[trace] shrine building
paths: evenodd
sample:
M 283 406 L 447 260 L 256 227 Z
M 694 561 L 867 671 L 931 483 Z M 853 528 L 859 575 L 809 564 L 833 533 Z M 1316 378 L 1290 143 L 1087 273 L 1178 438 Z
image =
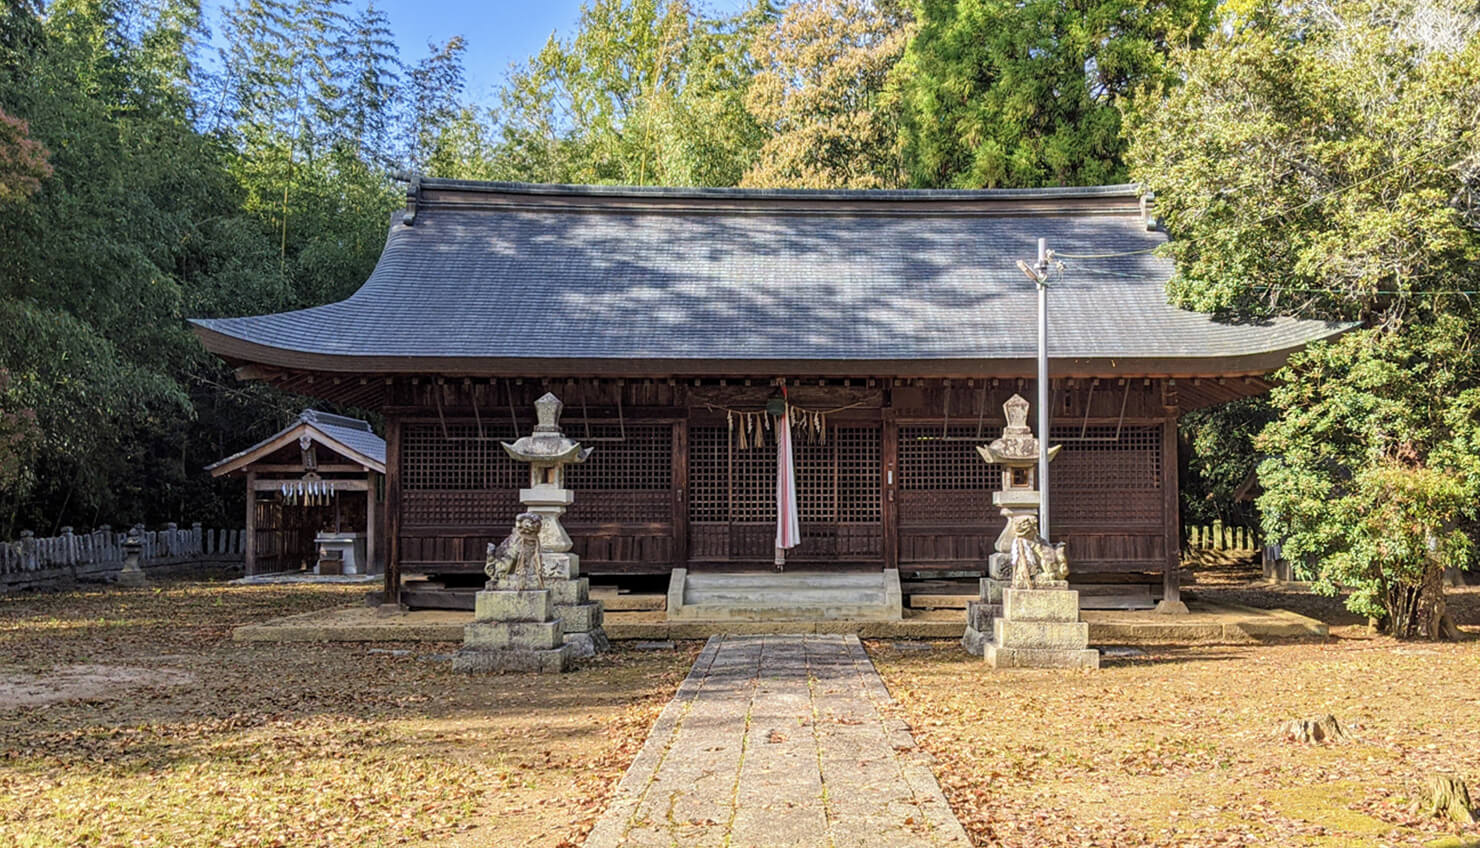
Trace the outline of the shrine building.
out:
M 566 475 L 576 500 L 564 522 L 586 573 L 598 576 L 771 569 L 776 531 L 776 439 L 768 408 L 783 394 L 801 416 L 793 434 L 801 544 L 787 553 L 787 569 L 980 573 L 1004 523 L 991 501 L 1002 475 L 975 451 L 1001 434 L 1004 402 L 1015 392 L 1036 400 L 1036 292 L 1015 262 L 1034 261 L 1039 237 L 1057 254 L 1048 289 L 1052 443 L 1063 446 L 1050 471 L 1051 537 L 1066 543 L 1075 583 L 1143 583 L 1175 601 L 1180 544 L 1176 421 L 1185 412 L 1267 391 L 1266 376 L 1305 344 L 1340 332 L 1336 325 L 1288 318 L 1235 325 L 1168 305 L 1164 289 L 1173 264 L 1149 252 L 1165 240 L 1135 186 L 969 191 L 833 191 L 584 187 L 417 179 L 393 219 L 381 259 L 365 285 L 344 301 L 287 313 L 193 321 L 200 340 L 246 378 L 385 416 L 384 551 L 387 595 L 401 601 L 406 575 L 436 574 L 439 586 L 480 585 L 486 546 L 508 535 L 529 473 L 499 446 L 531 431 L 534 400 L 549 390 L 564 402 L 563 431 L 595 451 Z

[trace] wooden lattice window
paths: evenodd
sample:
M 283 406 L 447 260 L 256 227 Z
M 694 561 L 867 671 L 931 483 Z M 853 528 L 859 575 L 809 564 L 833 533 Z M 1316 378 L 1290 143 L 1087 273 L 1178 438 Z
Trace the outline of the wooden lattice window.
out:
M 626 424 L 624 440 L 591 442 L 592 454 L 585 463 L 566 467 L 567 486 L 576 491 L 648 491 L 669 490 L 672 485 L 672 424 Z M 623 433 L 617 424 L 592 424 L 589 429 L 590 435 L 596 438 L 617 438 Z M 579 441 L 588 431 L 578 422 L 564 429 L 570 437 Z
M 729 465 L 730 447 L 726 428 L 691 426 L 688 433 L 689 449 L 689 502 L 690 520 L 697 522 L 726 522 L 729 518 L 730 491 L 729 482 Z
M 1153 523 L 1161 521 L 1163 512 L 1162 481 L 1161 426 L 1122 427 L 1117 439 L 1115 426 L 1090 426 L 1081 433 L 1080 427 L 1052 428 L 1051 439 L 1063 447 L 1050 468 L 1054 509 L 1067 520 L 1113 520 L 1131 523 Z
M 518 490 L 529 485 L 528 466 L 509 457 L 499 441 L 485 429 L 485 438 L 479 439 L 476 425 L 448 424 L 444 433 L 441 423 L 404 425 L 400 467 L 403 490 L 403 520 L 410 525 L 477 525 L 505 523 L 518 511 Z M 672 424 L 627 424 L 625 440 L 593 442 L 594 451 L 586 463 L 568 467 L 567 485 L 577 493 L 571 520 L 604 521 L 665 521 L 671 513 L 667 491 L 671 486 Z M 590 436 L 616 438 L 622 434 L 618 424 L 592 423 Z M 583 423 L 564 422 L 567 433 L 578 439 L 588 432 Z M 640 495 L 601 495 L 610 492 L 651 493 Z
M 878 475 L 881 461 L 880 430 L 876 427 L 830 427 L 825 442 L 795 442 L 794 450 L 798 511 L 803 523 L 877 523 L 880 519 L 881 505 Z M 776 447 L 773 438 L 763 445 L 739 449 L 727 428 L 694 426 L 689 431 L 690 461 L 690 521 L 701 522 L 765 523 L 775 521 Z
M 511 460 L 496 439 L 489 437 L 480 439 L 476 425 L 448 424 L 445 431 L 441 424 L 408 424 L 403 427 L 400 460 L 401 486 L 408 491 L 426 490 L 449 491 L 517 488 L 527 484 L 527 469 Z
M 945 434 L 949 439 L 942 439 L 941 425 L 912 424 L 899 427 L 899 488 L 908 491 L 995 491 L 1001 488 L 1001 466 L 985 463 L 975 448 L 990 442 L 990 437 L 977 442 L 973 437 L 978 433 L 975 425 L 950 427 Z

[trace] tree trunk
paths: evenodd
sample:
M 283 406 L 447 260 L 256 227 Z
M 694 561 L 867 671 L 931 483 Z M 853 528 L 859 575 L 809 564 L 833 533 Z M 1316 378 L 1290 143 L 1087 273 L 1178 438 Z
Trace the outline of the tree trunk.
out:
M 1462 825 L 1471 825 L 1475 823 L 1470 797 L 1465 782 L 1457 776 L 1445 774 L 1434 774 L 1427 777 L 1426 784 L 1427 807 L 1429 815 L 1446 817 Z
M 1348 736 L 1336 718 L 1329 714 L 1321 718 L 1291 720 L 1276 727 L 1276 735 L 1286 740 L 1306 744 L 1338 743 L 1347 740 Z
M 1436 563 L 1426 569 L 1421 583 L 1417 586 L 1402 584 L 1392 585 L 1385 594 L 1386 622 L 1389 634 L 1397 638 L 1417 638 L 1433 640 L 1457 640 L 1461 635 L 1448 613 L 1444 591 L 1443 568 Z

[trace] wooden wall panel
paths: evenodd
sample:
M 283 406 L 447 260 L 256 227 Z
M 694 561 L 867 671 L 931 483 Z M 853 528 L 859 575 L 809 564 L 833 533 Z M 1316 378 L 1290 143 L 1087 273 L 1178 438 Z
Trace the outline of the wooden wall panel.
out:
M 410 419 L 402 421 L 400 543 L 405 549 L 401 559 L 409 570 L 467 572 L 482 569 L 487 543 L 505 538 L 521 508 L 517 491 L 528 483 L 527 466 L 511 459 L 498 441 L 493 422 L 444 417 L 440 420 Z M 563 521 L 586 572 L 599 574 L 605 565 L 650 567 L 654 571 L 666 570 L 674 563 L 672 478 L 673 423 L 660 421 L 588 422 L 566 418 L 561 422 L 568 433 L 594 449 L 588 462 L 567 469 L 567 482 L 576 499 Z

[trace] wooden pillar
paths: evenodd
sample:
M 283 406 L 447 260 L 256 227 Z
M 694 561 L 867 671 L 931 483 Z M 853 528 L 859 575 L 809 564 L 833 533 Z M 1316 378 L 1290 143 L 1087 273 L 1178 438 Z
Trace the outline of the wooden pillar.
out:
M 1187 609 L 1180 596 L 1180 499 L 1178 469 L 1177 427 L 1178 409 L 1175 402 L 1175 389 L 1170 387 L 1163 390 L 1165 418 L 1162 428 L 1161 451 L 1162 468 L 1161 479 L 1163 494 L 1163 518 L 1165 559 L 1163 581 L 1163 598 L 1156 608 L 1159 613 L 1185 614 Z
M 881 508 L 883 565 L 885 569 L 898 569 L 898 512 L 896 502 L 896 495 L 898 480 L 898 425 L 894 410 L 888 407 L 886 398 L 886 405 L 882 412 L 882 429 Z
M 371 573 L 376 566 L 378 550 L 379 534 L 377 526 L 378 520 L 377 511 L 376 472 L 366 469 L 366 554 L 365 573 Z
M 674 422 L 671 458 L 672 523 L 673 531 L 673 566 L 685 567 L 689 561 L 690 553 L 688 526 L 689 504 L 688 481 L 688 423 L 686 419 Z
M 256 575 L 256 540 L 255 536 L 256 522 L 256 472 L 248 471 L 246 475 L 246 504 L 245 525 L 243 545 L 244 557 L 244 573 L 248 576 Z
M 395 417 L 388 417 L 386 436 L 386 495 L 384 507 L 385 517 L 385 575 L 384 604 L 399 604 L 401 597 L 400 550 L 400 529 L 401 509 L 399 456 L 401 443 L 401 421 Z

